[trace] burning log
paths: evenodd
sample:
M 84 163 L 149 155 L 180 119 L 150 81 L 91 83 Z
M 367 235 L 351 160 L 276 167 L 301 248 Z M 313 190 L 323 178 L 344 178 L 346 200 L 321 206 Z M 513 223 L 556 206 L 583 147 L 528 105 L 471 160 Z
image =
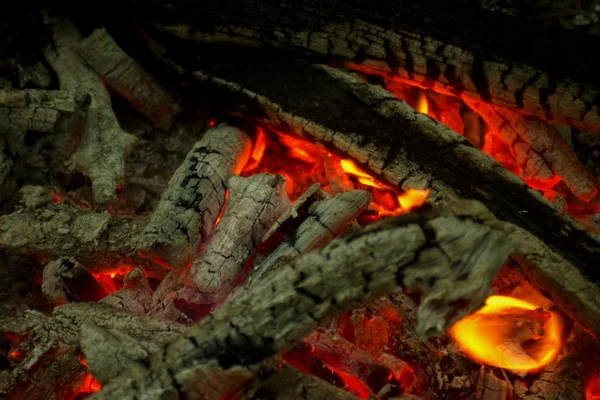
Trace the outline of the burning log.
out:
M 600 92 L 596 78 L 597 60 L 573 47 L 571 43 L 580 43 L 582 48 L 596 48 L 599 39 L 532 23 L 516 23 L 509 17 L 475 10 L 457 2 L 431 0 L 417 5 L 411 1 L 397 1 L 385 5 L 385 12 L 381 12 L 380 4 L 374 1 L 347 1 L 343 3 L 314 1 L 307 2 L 289 1 L 282 5 L 257 0 L 250 9 L 243 1 L 232 1 L 225 10 L 219 2 L 190 3 L 176 0 L 163 0 L 136 10 L 149 24 L 178 38 L 211 44 L 239 46 L 250 48 L 265 47 L 292 50 L 342 62 L 347 66 L 414 83 L 440 92 L 483 101 L 533 114 L 556 123 L 568 123 L 581 129 L 598 132 L 600 128 L 600 110 L 596 99 Z
M 135 136 L 125 132 L 121 129 L 112 109 L 110 97 L 105 88 L 100 77 L 86 65 L 84 60 L 77 54 L 76 48 L 81 39 L 78 29 L 65 18 L 46 16 L 46 22 L 52 26 L 54 35 L 54 49 L 46 48 L 45 55 L 48 62 L 59 76 L 61 89 L 70 92 L 87 94 L 91 99 L 86 113 L 79 118 L 73 133 L 81 136 L 77 150 L 71 156 L 67 164 L 69 171 L 81 170 L 92 182 L 94 201 L 99 205 L 104 205 L 116 199 L 116 189 L 123 181 L 126 157 L 136 140 Z
M 123 51 L 105 29 L 97 29 L 88 37 L 82 40 L 77 49 L 81 55 L 87 62 L 112 88 L 129 101 L 131 105 L 161 129 L 169 131 L 173 123 L 174 117 L 180 112 L 180 108 L 169 93 L 164 90 L 138 63 Z
M 285 130 L 300 136 L 307 136 L 350 155 L 386 183 L 404 188 L 429 186 L 431 190 L 429 201 L 433 204 L 444 204 L 458 198 L 477 198 L 501 218 L 522 228 L 548 245 L 592 282 L 598 282 L 598 275 L 589 267 L 599 262 L 600 241 L 574 220 L 555 209 L 550 202 L 488 156 L 469 145 L 464 138 L 427 116 L 418 113 L 384 89 L 367 83 L 342 71 L 323 66 L 307 68 L 302 64 L 296 69 L 287 62 L 284 68 L 274 61 L 269 67 L 247 65 L 242 68 L 219 68 L 218 77 L 200 73 L 196 74 L 203 90 L 225 99 L 220 105 L 275 130 Z M 278 94 L 272 82 L 278 82 L 304 94 L 301 100 Z M 331 106 L 327 115 L 322 115 L 321 100 L 323 92 L 328 93 L 330 104 L 344 104 L 344 108 Z M 240 104 L 262 111 L 261 117 L 255 117 L 240 109 Z M 319 86 L 319 91 L 311 91 L 309 87 Z
M 353 234 L 335 240 L 320 250 L 302 255 L 286 268 L 279 269 L 215 311 L 213 315 L 193 327 L 181 338 L 154 355 L 149 363 L 111 382 L 91 398 L 131 398 L 152 393 L 152 396 L 184 394 L 203 396 L 194 392 L 195 377 L 212 375 L 215 370 L 229 370 L 237 366 L 249 367 L 289 347 L 315 329 L 320 322 L 352 307 L 358 301 L 365 301 L 401 285 L 421 292 L 425 295 L 419 311 L 418 335 L 435 336 L 457 320 L 477 309 L 488 295 L 492 279 L 513 248 L 496 227 L 498 222 L 480 203 L 470 201 L 457 203 L 437 216 L 423 219 L 414 215 L 381 221 Z M 478 215 L 486 214 L 485 222 L 478 218 L 472 219 L 468 210 L 475 210 Z
M 532 187 L 542 189 L 554 186 L 557 179 L 562 179 L 572 192 L 578 197 L 585 201 L 589 201 L 599 193 L 595 179 L 583 167 L 570 147 L 564 141 L 558 131 L 549 124 L 539 119 L 525 116 L 510 110 L 477 101 L 465 100 L 468 105 L 478 113 L 492 127 L 492 134 L 497 135 L 502 142 L 509 148 L 518 165 L 522 170 L 522 176 Z
M 43 276 L 42 290 L 45 295 L 56 304 L 63 304 L 71 302 L 95 302 L 105 297 L 109 294 L 103 286 L 95 279 L 91 273 L 75 260 L 67 258 L 59 258 L 48 263 L 44 269 Z
M 339 194 L 330 198 L 311 204 L 306 218 L 298 227 L 295 232 L 291 234 L 255 268 L 249 282 L 250 285 L 253 279 L 261 279 L 272 271 L 279 265 L 288 263 L 298 256 L 305 253 L 321 247 L 333 239 L 344 230 L 348 223 L 367 207 L 371 201 L 371 196 L 368 192 L 356 190 Z
M 260 242 L 265 232 L 291 204 L 286 194 L 285 181 L 280 175 L 258 174 L 248 178 L 244 178 L 234 175 L 228 180 L 229 200 L 221 221 L 217 226 L 211 239 L 196 260 L 192 262 L 186 283 L 198 291 L 203 303 L 220 303 L 231 291 L 237 278 L 243 267 Z
M 206 132 L 202 139 L 196 143 L 181 165 L 173 175 L 158 205 L 140 238 L 138 246 L 150 258 L 161 257 L 172 267 L 179 268 L 191 261 L 195 257 L 201 242 L 206 242 L 211 234 L 220 212 L 225 202 L 227 181 L 232 173 L 238 173 L 248 160 L 250 149 L 249 138 L 241 131 L 233 127 L 219 126 Z

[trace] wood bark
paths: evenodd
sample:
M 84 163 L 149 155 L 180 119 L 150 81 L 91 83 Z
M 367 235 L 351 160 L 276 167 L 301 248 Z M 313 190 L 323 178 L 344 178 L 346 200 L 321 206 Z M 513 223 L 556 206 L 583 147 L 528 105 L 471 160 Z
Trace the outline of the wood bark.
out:
M 122 130 L 113 112 L 110 97 L 105 88 L 100 77 L 94 72 L 76 52 L 76 47 L 82 38 L 78 30 L 68 19 L 46 15 L 46 23 L 52 27 L 54 35 L 54 49 L 48 48 L 45 52 L 46 59 L 59 76 L 61 90 L 72 92 L 89 94 L 91 100 L 86 112 L 79 116 L 74 134 L 80 137 L 78 148 L 69 158 L 67 165 L 70 171 L 80 170 L 91 179 L 95 204 L 104 205 L 116 199 L 116 187 L 122 183 L 125 170 L 125 158 L 136 141 L 136 137 Z
M 286 264 L 298 256 L 305 253 L 323 246 L 340 234 L 347 225 L 351 221 L 371 203 L 371 196 L 368 192 L 356 190 L 339 194 L 330 198 L 318 202 L 312 205 L 305 220 L 298 226 L 297 230 L 286 237 L 285 241 L 269 254 L 253 271 L 248 284 L 251 285 L 253 280 L 260 280 L 279 265 Z
M 146 366 L 134 369 L 126 376 L 112 381 L 91 398 L 95 400 L 106 398 L 148 398 L 183 395 L 194 387 L 195 377 L 204 376 L 211 371 L 253 365 L 287 348 L 314 330 L 318 324 L 356 305 L 357 301 L 366 301 L 400 285 L 422 292 L 424 296 L 418 314 L 417 334 L 425 337 L 439 334 L 455 321 L 477 309 L 489 294 L 491 281 L 514 247 L 495 227 L 498 222 L 479 202 L 468 201 L 457 203 L 436 217 L 421 219 L 414 215 L 382 221 L 343 238 L 336 239 L 322 249 L 301 256 L 286 268 L 282 268 L 223 306 L 191 329 L 181 338 L 154 355 Z M 485 221 L 472 219 L 468 210 L 476 210 L 479 216 L 486 215 Z
M 71 302 L 87 302 L 91 301 L 95 302 L 100 300 L 109 294 L 103 286 L 94 278 L 92 274 L 74 259 L 66 258 L 60 258 L 50 261 L 45 267 L 43 273 L 42 286 L 42 290 L 45 295 L 56 304 L 63 304 Z
M 429 186 L 430 192 L 429 202 L 433 204 L 445 204 L 459 198 L 474 198 L 481 201 L 500 218 L 523 228 L 550 246 L 587 278 L 596 283 L 600 278 L 591 266 L 599 263 L 600 240 L 571 218 L 556 210 L 550 202 L 488 156 L 469 145 L 465 139 L 429 117 L 418 113 L 384 89 L 367 83 L 343 71 L 324 66 L 308 67 L 300 62 L 290 63 L 288 59 L 284 64 L 272 63 L 268 65 L 222 68 L 211 74 L 197 73 L 201 89 L 213 94 L 212 101 L 220 94 L 222 101 L 217 104 L 247 118 L 251 118 L 266 128 L 310 138 L 326 145 L 329 150 L 349 155 L 360 163 L 362 167 L 392 186 L 405 188 Z M 283 86 L 290 92 L 303 93 L 303 96 L 283 96 L 278 89 Z M 323 94 L 327 92 L 327 113 L 323 108 Z
M 151 121 L 158 127 L 169 132 L 176 115 L 180 112 L 180 108 L 171 95 L 155 81 L 153 77 L 147 72 L 133 59 L 124 52 L 105 29 L 97 29 L 89 36 L 81 41 L 77 49 L 81 55 L 87 62 L 112 88 L 129 101 L 132 106 Z
M 110 305 L 116 308 L 124 310 L 134 314 L 147 315 L 151 307 L 153 291 L 149 284 L 148 280 L 142 267 L 138 266 L 125 276 L 123 282 L 123 288 L 112 293 L 99 302 Z
M 201 140 L 196 143 L 181 165 L 173 175 L 164 193 L 139 240 L 138 248 L 144 251 L 149 258 L 162 257 L 171 267 L 179 268 L 191 261 L 197 253 L 201 242 L 206 242 L 210 236 L 221 209 L 225 203 L 226 187 L 227 181 L 231 174 L 239 172 L 247 161 L 251 147 L 249 138 L 241 131 L 233 127 L 219 126 L 207 131 Z
M 219 1 L 210 1 L 199 4 L 176 0 L 162 0 L 135 11 L 149 24 L 180 38 L 221 45 L 233 45 L 251 48 L 271 47 L 305 53 L 385 76 L 412 81 L 437 91 L 488 102 L 545 118 L 555 123 L 566 123 L 588 131 L 600 132 L 600 110 L 598 102 L 600 91 L 595 72 L 599 66 L 598 60 L 577 48 L 596 48 L 600 42 L 599 38 L 553 28 L 530 22 L 517 25 L 511 17 L 475 10 L 453 1 L 428 0 L 417 3 L 410 1 L 347 1 L 342 4 L 335 1 L 289 1 L 284 4 L 263 0 L 230 2 L 225 8 Z
M 221 221 L 217 226 L 211 239 L 200 253 L 197 259 L 192 262 L 186 281 L 187 285 L 191 286 L 198 291 L 203 303 L 221 303 L 232 289 L 239 274 L 247 261 L 259 245 L 264 234 L 280 216 L 291 204 L 286 192 L 285 181 L 281 175 L 258 174 L 245 178 L 234 175 L 228 180 L 229 199 Z

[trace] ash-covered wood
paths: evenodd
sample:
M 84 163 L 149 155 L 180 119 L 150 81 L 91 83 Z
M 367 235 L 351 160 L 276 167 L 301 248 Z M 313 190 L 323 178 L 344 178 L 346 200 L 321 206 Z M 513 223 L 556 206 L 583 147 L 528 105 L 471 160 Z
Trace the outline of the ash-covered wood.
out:
M 199 88 L 222 97 L 219 106 L 226 107 L 271 129 L 309 137 L 327 145 L 328 149 L 341 151 L 357 160 L 363 167 L 388 184 L 405 188 L 429 186 L 430 192 L 429 201 L 433 204 L 446 204 L 460 198 L 474 198 L 483 202 L 497 217 L 524 228 L 550 246 L 594 283 L 600 280 L 592 266 L 600 262 L 600 240 L 571 218 L 556 210 L 549 201 L 484 153 L 469 145 L 465 139 L 428 116 L 416 112 L 409 106 L 381 87 L 367 83 L 341 70 L 323 66 L 306 67 L 300 60 L 292 63 L 288 60 L 283 65 L 276 61 L 268 65 L 220 68 L 215 77 L 205 73 L 196 73 L 196 77 L 203 83 Z M 283 96 L 278 89 L 283 86 L 303 96 Z M 321 105 L 327 92 L 327 112 Z
M 42 290 L 45 295 L 56 304 L 63 304 L 71 302 L 95 302 L 100 300 L 109 294 L 107 290 L 95 279 L 91 273 L 75 260 L 70 258 L 57 258 L 49 262 L 44 268 L 42 282 Z
M 224 305 L 207 318 L 188 330 L 184 336 L 153 356 L 145 367 L 132 369 L 128 375 L 112 381 L 91 398 L 147 398 L 165 395 L 184 395 L 194 384 L 194 376 L 205 375 L 216 368 L 226 369 L 253 365 L 287 348 L 314 330 L 318 324 L 354 306 L 360 301 L 366 301 L 400 285 L 423 293 L 424 297 L 419 310 L 417 333 L 421 336 L 437 335 L 457 320 L 479 308 L 490 292 L 491 281 L 514 247 L 496 227 L 498 222 L 479 202 L 465 201 L 448 208 L 437 217 L 421 218 L 413 214 L 403 218 L 385 220 L 342 238 L 336 239 L 320 250 L 302 255 L 287 267 L 280 269 Z M 476 211 L 478 221 L 470 217 L 470 211 Z
M 132 106 L 151 121 L 158 127 L 166 131 L 170 130 L 176 115 L 180 112 L 180 108 L 171 95 L 155 81 L 153 77 L 147 72 L 117 44 L 105 29 L 97 29 L 89 36 L 81 41 L 77 49 L 81 55 L 87 62 L 112 88 L 129 101 Z
M 139 240 L 138 248 L 144 251 L 149 258 L 161 257 L 174 268 L 180 268 L 192 260 L 197 253 L 201 242 L 206 242 L 211 234 L 221 209 L 225 203 L 226 185 L 231 174 L 240 171 L 247 161 L 251 147 L 250 140 L 244 132 L 232 127 L 222 125 L 207 131 L 201 140 L 196 143 L 181 165 L 173 175 L 164 193 Z
M 295 258 L 300 255 L 325 245 L 343 231 L 346 226 L 371 203 L 371 196 L 367 191 L 356 190 L 339 194 L 330 198 L 312 204 L 305 219 L 292 234 L 286 237 L 285 241 L 274 250 L 256 267 L 251 276 L 249 284 L 254 280 L 262 279 L 278 266 L 288 263 Z
M 229 178 L 228 183 L 229 197 L 225 211 L 211 238 L 199 255 L 191 264 L 186 283 L 196 289 L 205 303 L 220 303 L 230 293 L 239 274 L 247 261 L 260 243 L 264 234 L 280 216 L 291 204 L 286 192 L 285 180 L 281 175 L 259 174 L 244 178 L 234 175 Z
M 559 123 L 567 123 L 585 130 L 600 131 L 600 109 L 597 99 L 600 89 L 596 77 L 599 62 L 593 56 L 578 49 L 598 47 L 600 39 L 532 23 L 517 23 L 509 17 L 475 10 L 453 1 L 432 0 L 417 3 L 407 0 L 394 1 L 383 5 L 375 0 L 327 1 L 288 1 L 282 4 L 259 0 L 230 2 L 225 9 L 219 1 L 206 1 L 200 4 L 177 0 L 162 0 L 136 11 L 150 24 L 181 39 L 189 39 L 204 43 L 252 48 L 266 47 L 290 50 L 344 63 L 355 68 L 415 82 L 440 92 L 468 97 L 519 110 Z
M 468 105 L 480 115 L 492 129 L 492 134 L 497 136 L 510 150 L 522 172 L 522 177 L 527 181 L 542 181 L 536 184 L 555 181 L 557 177 L 563 180 L 567 186 L 576 196 L 585 201 L 589 201 L 598 195 L 598 189 L 596 181 L 586 170 L 577 158 L 577 156 L 553 126 L 537 118 L 524 116 L 517 112 L 477 101 L 465 100 Z M 535 182 L 531 185 L 535 187 Z
M 78 29 L 67 18 L 45 15 L 46 23 L 53 28 L 54 40 L 54 48 L 47 48 L 44 53 L 48 62 L 58 75 L 61 89 L 70 92 L 86 94 L 90 96 L 90 102 L 85 113 L 80 115 L 73 130 L 73 135 L 79 138 L 78 148 L 69 158 L 67 165 L 69 172 L 79 170 L 91 179 L 95 204 L 104 205 L 115 200 L 117 186 L 122 184 L 125 171 L 125 158 L 136 141 L 136 137 L 122 130 L 113 111 L 110 97 L 100 78 L 85 62 L 78 54 L 76 48 L 81 39 Z
M 30 207 L 24 206 L 11 214 L 0 216 L 0 247 L 12 253 L 37 257 L 44 256 L 55 257 L 70 256 L 85 264 L 89 268 L 135 253 L 136 245 L 135 240 L 143 228 L 143 221 L 130 217 L 111 216 L 108 212 L 95 212 L 87 208 L 74 205 L 67 201 L 57 204 L 52 203 L 53 195 L 40 195 L 22 199 L 26 206 L 30 202 Z

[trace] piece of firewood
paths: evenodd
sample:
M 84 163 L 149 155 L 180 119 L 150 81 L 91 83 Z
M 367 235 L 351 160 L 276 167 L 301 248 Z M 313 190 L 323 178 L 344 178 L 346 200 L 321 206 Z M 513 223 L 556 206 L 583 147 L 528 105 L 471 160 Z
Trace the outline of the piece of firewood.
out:
M 100 300 L 109 294 L 107 290 L 94 278 L 92 274 L 74 259 L 63 257 L 49 262 L 45 267 L 43 272 L 42 289 L 43 293 L 52 301 L 57 304 L 63 304 L 71 302 L 95 302 Z
M 280 216 L 291 204 L 286 192 L 285 180 L 281 175 L 259 174 L 244 178 L 234 175 L 229 178 L 228 183 L 229 196 L 225 211 L 210 240 L 192 263 L 185 283 L 197 290 L 203 303 L 220 303 L 231 291 L 238 276 L 248 259 L 261 241 L 264 234 Z
M 343 231 L 347 224 L 351 221 L 371 203 L 371 193 L 360 190 L 355 190 L 339 194 L 318 202 L 311 206 L 305 219 L 294 232 L 287 236 L 283 243 L 274 250 L 256 267 L 249 279 L 248 285 L 252 285 L 252 281 L 261 279 L 279 265 L 286 264 L 300 255 L 325 245 Z
M 210 236 L 221 209 L 225 203 L 226 185 L 230 175 L 241 171 L 249 156 L 251 144 L 247 135 L 238 129 L 224 125 L 220 125 L 207 131 L 201 140 L 196 143 L 172 177 L 152 216 L 139 239 L 138 247 L 150 258 L 161 257 L 173 268 L 180 268 L 192 260 L 198 252 L 200 243 L 205 242 Z
M 151 75 L 147 72 L 133 59 L 125 53 L 108 33 L 105 28 L 95 29 L 91 35 L 81 41 L 77 48 L 78 52 L 96 72 L 118 93 L 127 99 L 131 105 L 161 129 L 169 131 L 173 123 L 174 117 L 180 112 L 180 108 L 171 95 L 157 83 Z
M 579 49 L 599 47 L 600 39 L 533 23 L 516 23 L 509 17 L 472 9 L 454 1 L 432 0 L 417 3 L 409 0 L 399 0 L 383 3 L 373 0 L 350 0 L 345 2 L 309 0 L 291 0 L 283 4 L 255 0 L 250 7 L 243 0 L 231 1 L 225 10 L 218 1 L 191 3 L 180 0 L 160 0 L 147 7 L 137 7 L 135 11 L 148 23 L 181 39 L 178 44 L 185 47 L 186 39 L 213 45 L 247 47 L 253 57 L 263 47 L 293 50 L 302 55 L 306 53 L 387 77 L 406 80 L 440 92 L 489 102 L 546 118 L 554 123 L 567 123 L 584 130 L 600 132 L 600 106 L 597 100 L 600 90 L 597 79 L 598 61 L 594 55 Z M 182 52 L 187 56 L 196 47 Z
M 147 398 L 170 395 L 184 395 L 194 387 L 196 377 L 214 373 L 215 369 L 227 370 L 235 366 L 246 367 L 260 362 L 288 348 L 311 332 L 322 322 L 364 301 L 401 286 L 420 291 L 424 295 L 418 314 L 417 334 L 426 337 L 439 334 L 459 319 L 479 308 L 490 293 L 491 281 L 514 247 L 496 227 L 499 222 L 478 202 L 464 200 L 440 212 L 439 216 L 423 217 L 413 214 L 381 221 L 342 238 L 335 239 L 322 249 L 302 255 L 286 267 L 279 269 L 218 309 L 213 314 L 188 330 L 183 337 L 171 343 L 162 351 L 153 355 L 146 366 L 132 369 L 128 374 L 110 382 L 90 398 L 95 400 L 109 398 Z M 482 222 L 471 219 L 471 212 L 488 217 Z
M 263 381 L 256 393 L 252 396 L 243 398 L 250 400 L 258 400 L 267 398 L 271 399 L 302 400 L 355 400 L 358 398 L 353 395 L 328 383 L 321 379 L 308 375 L 289 365 L 284 365 L 281 369 Z
M 151 308 L 153 291 L 149 283 L 142 267 L 138 266 L 126 275 L 125 275 L 122 288 L 102 299 L 100 302 L 129 312 L 135 314 L 139 314 L 146 315 Z
M 68 256 L 75 258 L 88 268 L 99 269 L 113 261 L 135 254 L 137 237 L 141 232 L 145 221 L 127 216 L 112 216 L 107 212 L 95 212 L 87 208 L 74 205 L 67 201 L 57 204 L 52 203 L 53 195 L 22 199 L 26 206 L 10 214 L 0 216 L 0 247 L 12 253 L 38 257 L 43 256 L 55 257 Z
M 496 106 L 479 101 L 465 100 L 466 104 L 481 116 L 492 129 L 490 134 L 495 135 L 508 147 L 521 170 L 520 176 L 534 188 L 547 186 L 561 178 L 576 197 L 588 202 L 598 194 L 598 189 L 595 179 L 590 175 L 579 161 L 576 155 L 553 126 L 535 117 L 529 117 L 508 109 Z
M 246 65 L 242 68 L 220 66 L 216 77 L 206 73 L 197 73 L 196 77 L 201 81 L 197 91 L 210 96 L 212 103 L 220 98 L 219 106 L 239 115 L 252 119 L 266 128 L 310 138 L 326 145 L 329 151 L 341 151 L 358 161 L 363 168 L 390 185 L 407 188 L 429 184 L 431 204 L 442 205 L 460 198 L 473 198 L 481 201 L 500 218 L 523 228 L 550 246 L 592 282 L 600 282 L 600 276 L 591 266 L 600 263 L 600 240 L 571 218 L 556 210 L 548 200 L 484 153 L 468 144 L 464 138 L 427 116 L 416 112 L 408 105 L 383 88 L 365 82 L 342 70 L 324 66 L 308 67 L 297 60 L 292 64 L 287 60 L 283 65 L 278 62 Z M 330 107 L 326 115 L 322 115 L 322 93 L 328 93 L 328 104 L 343 104 L 344 107 Z M 302 96 L 282 96 L 276 88 L 285 86 Z M 309 90 L 309 87 L 319 87 L 319 91 Z
M 71 92 L 84 93 L 90 96 L 90 102 L 85 113 L 79 116 L 73 134 L 80 135 L 79 146 L 66 163 L 69 171 L 81 170 L 91 181 L 95 204 L 104 205 L 116 199 L 116 187 L 122 183 L 125 170 L 125 158 L 138 138 L 121 129 L 112 108 L 111 99 L 100 78 L 77 53 L 76 48 L 81 39 L 80 33 L 73 23 L 65 18 L 45 15 L 46 23 L 52 27 L 54 38 L 54 49 L 47 48 L 44 53 L 48 62 L 58 75 L 61 89 Z

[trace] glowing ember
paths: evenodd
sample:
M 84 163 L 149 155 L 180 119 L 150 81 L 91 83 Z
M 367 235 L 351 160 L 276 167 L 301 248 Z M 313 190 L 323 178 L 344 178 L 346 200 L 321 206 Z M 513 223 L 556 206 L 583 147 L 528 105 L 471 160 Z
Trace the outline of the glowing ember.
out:
M 366 385 L 358 378 L 352 375 L 333 367 L 328 365 L 327 368 L 341 377 L 344 382 L 346 386 L 346 390 L 352 393 L 356 396 L 361 399 L 368 399 L 370 396 L 370 391 Z
M 251 154 L 249 163 L 246 165 L 245 170 L 252 170 L 256 169 L 259 165 L 263 157 L 266 147 L 267 142 L 266 141 L 266 136 L 264 130 L 258 126 L 257 130 L 257 134 Z
M 465 353 L 480 363 L 516 371 L 532 372 L 537 370 L 551 362 L 561 349 L 562 324 L 558 315 L 550 312 L 546 312 L 527 302 L 506 296 L 491 296 L 486 300 L 486 305 L 475 313 L 456 323 L 450 332 Z
M 404 211 L 410 211 L 424 204 L 429 194 L 429 190 L 408 189 L 407 191 L 399 195 L 398 196 L 398 200 L 401 206 Z
M 109 294 L 115 292 L 121 288 L 123 284 L 123 279 L 125 275 L 132 271 L 136 267 L 133 265 L 124 264 L 126 265 L 118 265 L 111 269 L 99 272 L 93 272 L 92 274 L 98 282 Z
M 9 353 L 9 358 L 18 358 L 22 356 L 24 354 L 20 351 L 18 351 L 16 350 Z
M 585 392 L 586 400 L 600 400 L 600 374 L 593 376 L 587 383 Z

